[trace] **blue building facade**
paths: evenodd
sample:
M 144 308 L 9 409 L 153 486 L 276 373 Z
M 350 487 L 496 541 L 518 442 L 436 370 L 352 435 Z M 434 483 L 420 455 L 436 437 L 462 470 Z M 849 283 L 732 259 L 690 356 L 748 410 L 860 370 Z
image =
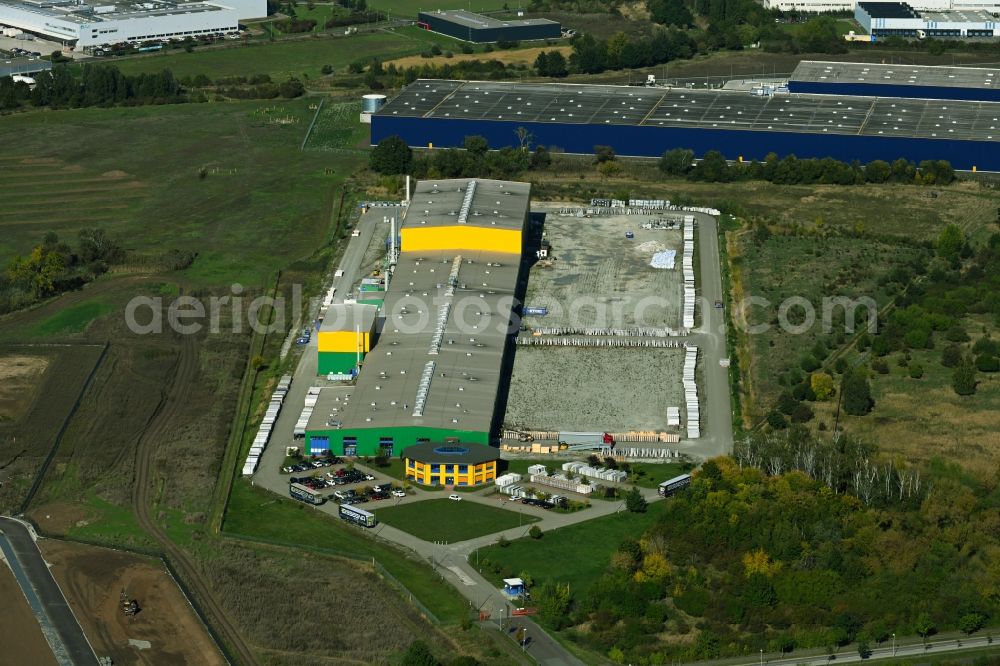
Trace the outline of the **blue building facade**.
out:
M 788 82 L 789 91 L 793 93 L 902 98 L 968 101 L 987 101 L 1000 102 L 1000 89 L 901 84 L 824 81 L 797 81 L 791 78 Z
M 955 169 L 1000 172 L 1000 146 L 994 141 L 916 138 L 912 137 L 711 128 L 545 122 L 527 122 L 385 115 L 373 115 L 371 129 L 372 145 L 389 136 L 398 135 L 411 147 L 461 147 L 465 136 L 478 135 L 485 137 L 493 149 L 519 145 L 517 130 L 523 127 L 531 133 L 531 143 L 570 153 L 591 154 L 596 145 L 610 145 L 619 155 L 654 158 L 673 148 L 690 148 L 698 157 L 711 150 L 718 151 L 728 159 L 761 160 L 772 151 L 781 157 L 792 154 L 800 158 L 833 158 L 847 162 L 858 160 L 864 163 L 876 160 L 890 161 L 903 158 L 916 162 L 929 159 L 949 161 Z

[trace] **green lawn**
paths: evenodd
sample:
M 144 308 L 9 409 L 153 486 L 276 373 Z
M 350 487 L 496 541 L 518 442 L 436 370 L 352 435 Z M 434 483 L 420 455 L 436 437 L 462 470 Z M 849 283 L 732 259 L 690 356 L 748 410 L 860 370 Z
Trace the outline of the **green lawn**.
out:
M 224 532 L 263 540 L 295 548 L 312 548 L 326 553 L 371 561 L 372 556 L 409 589 L 412 594 L 443 622 L 456 622 L 464 613 L 468 606 L 450 586 L 441 582 L 428 565 L 408 558 L 396 549 L 381 545 L 354 527 L 293 500 L 278 497 L 271 493 L 251 487 L 248 483 L 240 481 L 234 484 L 223 527 Z
M 435 499 L 379 509 L 376 513 L 378 520 L 427 541 L 459 542 L 538 521 L 536 517 L 468 501 L 456 501 L 448 499 Z
M 688 468 L 682 463 L 630 463 L 630 474 L 628 484 L 644 488 L 656 488 L 662 482 L 684 473 Z
M 112 304 L 98 300 L 86 302 L 61 310 L 33 327 L 30 332 L 33 338 L 82 332 L 93 320 L 111 312 L 114 308 Z
M 14 254 L 27 254 L 49 230 L 73 245 L 82 227 L 102 227 L 128 249 L 141 254 L 158 255 L 174 249 L 199 253 L 183 277 L 195 285 L 262 285 L 277 270 L 314 253 L 328 232 L 332 210 L 344 178 L 366 159 L 361 151 L 300 151 L 300 145 L 314 113 L 305 99 L 37 112 L 9 115 L 0 124 L 0 144 L 11 147 L 0 158 L 0 222 L 6 231 L 0 242 L 0 265 L 5 265 Z M 101 313 L 99 304 L 84 304 L 43 323 L 40 335 L 73 330 Z
M 522 538 L 511 542 L 506 547 L 494 546 L 479 549 L 479 561 L 488 560 L 489 566 L 481 566 L 484 575 L 499 584 L 505 574 L 516 575 L 524 571 L 531 575 L 537 585 L 548 578 L 568 583 L 575 594 L 580 595 L 608 567 L 611 555 L 626 537 L 639 538 L 666 508 L 666 501 L 651 503 L 646 513 L 639 514 L 627 513 L 613 514 L 544 533 L 541 539 Z M 492 565 L 499 565 L 500 572 L 493 570 Z
M 150 548 L 156 545 L 139 525 L 130 507 L 123 507 L 104 500 L 92 492 L 87 495 L 84 506 L 89 514 L 87 520 L 69 528 L 67 536 L 87 541 L 112 545 L 116 544 Z
M 378 57 L 384 60 L 417 53 L 425 49 L 433 41 L 424 33 L 414 31 L 403 33 L 381 32 L 355 34 L 350 36 L 318 36 L 314 38 L 281 40 L 274 42 L 260 41 L 244 46 L 196 50 L 191 53 L 176 51 L 160 55 L 118 59 L 114 62 L 124 74 L 146 73 L 169 69 L 178 77 L 203 74 L 212 79 L 268 73 L 274 81 L 282 81 L 291 76 L 314 78 L 320 77 L 323 65 L 331 65 L 337 71 L 342 71 L 351 62 L 365 58 Z

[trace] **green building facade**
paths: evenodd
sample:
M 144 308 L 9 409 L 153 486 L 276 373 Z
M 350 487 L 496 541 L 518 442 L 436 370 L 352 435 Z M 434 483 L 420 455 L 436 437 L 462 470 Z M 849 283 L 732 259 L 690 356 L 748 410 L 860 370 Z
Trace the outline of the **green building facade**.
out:
M 410 426 L 412 427 L 398 427 L 308 430 L 305 435 L 305 455 L 322 455 L 328 451 L 337 456 L 375 456 L 383 453 L 388 456 L 399 455 L 407 448 L 416 444 L 426 442 L 441 442 L 448 438 L 456 438 L 460 441 L 485 445 L 489 445 L 489 433 L 460 430 Z
M 317 370 L 319 375 L 326 375 L 331 373 L 342 374 L 351 374 L 356 366 L 358 358 L 358 352 L 342 352 L 322 351 L 318 353 L 318 361 Z M 362 352 L 360 355 L 363 360 L 365 354 Z

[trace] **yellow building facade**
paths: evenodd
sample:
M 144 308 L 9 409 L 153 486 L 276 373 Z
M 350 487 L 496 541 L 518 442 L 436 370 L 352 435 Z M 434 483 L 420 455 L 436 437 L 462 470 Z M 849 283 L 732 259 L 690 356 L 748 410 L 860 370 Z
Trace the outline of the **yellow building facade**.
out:
M 401 228 L 401 251 L 406 252 L 435 251 L 483 251 L 516 254 L 522 254 L 522 232 L 518 229 L 493 228 L 470 225 L 427 226 L 412 225 Z
M 494 449 L 486 445 L 469 443 L 457 444 L 444 444 L 422 443 L 406 449 L 402 455 L 404 459 L 406 478 L 411 481 L 422 485 L 465 486 L 476 486 L 494 482 L 497 476 L 499 457 Z

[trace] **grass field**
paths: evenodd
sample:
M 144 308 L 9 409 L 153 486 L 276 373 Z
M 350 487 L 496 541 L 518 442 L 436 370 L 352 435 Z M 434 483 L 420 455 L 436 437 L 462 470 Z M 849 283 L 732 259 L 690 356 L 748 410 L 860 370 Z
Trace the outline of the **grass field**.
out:
M 94 320 L 111 312 L 114 308 L 110 303 L 100 300 L 86 302 L 59 311 L 33 327 L 30 332 L 33 337 L 44 337 L 82 332 Z
M 321 67 L 328 65 L 341 72 L 350 62 L 375 57 L 386 60 L 420 52 L 434 42 L 433 38 L 419 31 L 397 33 L 381 31 L 347 36 L 321 36 L 280 40 L 272 43 L 261 41 L 245 46 L 234 46 L 229 48 L 196 50 L 192 53 L 180 52 L 116 60 L 115 64 L 126 74 L 146 73 L 169 69 L 178 77 L 203 74 L 212 79 L 268 73 L 274 81 L 283 81 L 290 77 L 315 79 L 321 76 Z
M 329 224 L 337 188 L 364 156 L 351 152 L 332 154 L 298 150 L 312 116 L 306 99 L 292 101 L 160 106 L 125 109 L 91 109 L 13 115 L 0 124 L 0 144 L 16 147 L 0 158 L 0 198 L 6 202 L 0 217 L 5 233 L 0 244 L 0 264 L 29 251 L 50 229 L 72 244 L 80 227 L 102 227 L 127 248 L 143 254 L 159 254 L 172 249 L 197 252 L 199 256 L 183 277 L 193 285 L 260 285 L 280 267 L 314 253 Z M 41 325 L 41 335 L 71 329 L 99 310 L 93 305 L 80 308 Z
M 360 103 L 344 102 L 327 102 L 320 110 L 312 131 L 305 146 L 306 150 L 325 151 L 361 150 L 360 146 L 366 146 L 370 135 L 369 127 L 359 122 L 361 107 Z
M 378 520 L 428 541 L 444 541 L 450 543 L 463 541 L 538 521 L 537 518 L 510 511 L 473 502 L 452 500 L 444 498 L 417 502 L 379 509 L 376 513 Z
M 465 605 L 458 594 L 449 586 L 440 582 L 427 565 L 405 557 L 400 551 L 379 544 L 353 527 L 301 504 L 252 488 L 247 483 L 235 483 L 224 523 L 224 532 L 280 543 L 294 547 L 319 549 L 330 554 L 369 560 L 373 556 L 443 622 L 457 621 L 465 611 Z
M 891 296 L 878 282 L 879 277 L 923 254 L 921 250 L 895 244 L 844 238 L 793 237 L 776 235 L 762 243 L 748 241 L 743 244 L 743 265 L 748 296 L 767 299 L 771 306 L 753 308 L 748 314 L 748 324 L 768 326 L 766 331 L 748 336 L 753 354 L 751 385 L 755 403 L 763 413 L 770 409 L 783 387 L 790 388 L 795 383 L 783 382 L 788 372 L 799 368 L 800 361 L 820 339 L 832 350 L 851 336 L 843 330 L 824 333 L 822 321 L 822 300 L 827 297 L 872 298 L 881 309 Z M 791 298 L 805 298 L 815 311 L 815 323 L 802 333 L 781 326 L 777 321 L 780 304 Z M 793 315 L 801 310 L 789 311 L 788 320 L 794 322 Z
M 555 580 L 569 584 L 574 596 L 584 595 L 592 582 L 609 567 L 611 555 L 625 538 L 639 536 L 655 521 L 667 504 L 661 501 L 650 504 L 646 513 L 622 513 L 605 516 L 559 529 L 546 531 L 541 539 L 522 538 L 510 542 L 506 547 L 494 546 L 479 549 L 479 561 L 489 560 L 489 565 L 483 567 L 483 573 L 500 584 L 505 574 L 517 575 L 522 572 L 528 573 L 534 580 L 536 586 L 546 580 Z M 492 565 L 499 565 L 500 571 L 492 569 Z

